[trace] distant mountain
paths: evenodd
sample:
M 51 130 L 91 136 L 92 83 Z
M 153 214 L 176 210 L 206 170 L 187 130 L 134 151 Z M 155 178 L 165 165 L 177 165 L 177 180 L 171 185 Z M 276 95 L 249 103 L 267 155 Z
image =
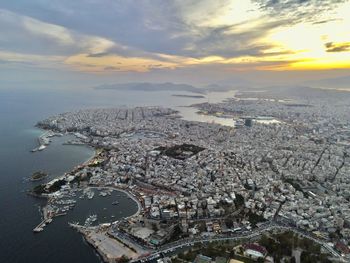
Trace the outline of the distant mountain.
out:
M 235 88 L 231 86 L 227 85 L 210 84 L 210 85 L 205 86 L 204 89 L 208 92 L 224 92 L 232 90 L 235 90 Z
M 304 82 L 308 85 L 313 87 L 331 89 L 346 89 L 350 91 L 350 76 L 344 76 L 346 77 L 341 77 L 324 79 L 312 81 Z
M 144 91 L 185 91 L 189 92 L 202 94 L 206 93 L 206 90 L 204 89 L 197 88 L 193 86 L 185 84 L 177 84 L 168 82 L 164 83 L 155 83 L 142 82 L 138 83 L 134 83 L 112 84 L 107 84 L 94 87 L 94 89 L 103 90 L 123 90 Z
M 216 83 L 210 84 L 203 88 L 209 92 L 224 92 L 234 90 L 246 90 L 250 89 L 254 86 L 257 86 L 252 81 L 236 76 L 229 78 L 218 81 Z
M 329 99 L 334 98 L 332 99 L 346 100 L 350 100 L 350 93 L 349 91 L 330 89 L 325 89 L 303 86 L 266 86 L 259 89 L 255 89 L 256 93 L 248 90 L 248 91 L 241 90 L 241 92 L 249 92 L 248 94 L 253 97 L 268 98 L 291 99 L 309 99 L 307 98 Z

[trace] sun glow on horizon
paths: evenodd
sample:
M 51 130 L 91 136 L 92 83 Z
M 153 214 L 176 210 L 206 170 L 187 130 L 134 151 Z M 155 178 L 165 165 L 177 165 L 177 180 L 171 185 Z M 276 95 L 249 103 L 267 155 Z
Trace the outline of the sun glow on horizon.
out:
M 299 24 L 294 26 L 284 27 L 279 29 L 272 33 L 269 37 L 272 42 L 295 52 L 296 53 L 290 56 L 300 61 L 294 62 L 284 68 L 285 70 L 292 69 L 306 69 L 308 70 L 313 69 L 317 70 L 322 69 L 350 68 L 350 48 L 347 49 L 344 45 L 346 44 L 350 42 L 350 37 L 349 33 L 350 27 L 350 17 L 344 14 L 350 14 L 350 3 L 346 3 L 333 12 L 337 14 L 337 18 L 332 19 L 328 18 L 330 21 L 326 23 L 314 24 Z M 326 48 L 332 44 L 339 47 L 336 49 L 331 50 Z M 344 46 L 344 51 L 340 48 Z M 303 61 L 304 58 L 308 61 Z
M 89 73 L 144 72 L 190 68 L 212 65 L 225 68 L 229 65 L 232 70 L 311 70 L 350 69 L 350 1 L 341 2 L 325 1 L 329 4 L 318 14 L 312 14 L 313 9 L 317 12 L 317 5 L 310 1 L 300 3 L 288 0 L 273 2 L 263 5 L 261 1 L 253 0 L 242 1 L 236 0 L 215 2 L 205 0 L 193 1 L 187 5 L 175 0 L 170 9 L 162 4 L 159 8 L 147 2 L 149 9 L 141 10 L 142 18 L 129 20 L 124 26 L 128 32 L 110 33 L 107 25 L 100 27 L 107 32 L 96 32 L 74 28 L 74 23 L 61 24 L 43 20 L 4 9 L 0 9 L 0 26 L 5 33 L 0 38 L 0 61 L 5 61 L 2 66 L 14 67 L 15 63 L 29 67 L 36 67 L 65 68 Z M 134 23 L 134 32 L 125 26 Z M 90 21 L 92 26 L 100 21 Z

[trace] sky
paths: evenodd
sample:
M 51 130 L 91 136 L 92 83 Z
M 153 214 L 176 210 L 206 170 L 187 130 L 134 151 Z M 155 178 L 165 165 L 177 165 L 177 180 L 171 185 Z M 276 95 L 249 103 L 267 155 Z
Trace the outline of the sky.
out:
M 350 1 L 346 0 L 177 0 L 170 1 L 160 0 L 0 0 L 0 86 L 9 85 L 49 85 L 84 86 L 104 83 L 138 81 L 167 81 L 196 84 L 227 83 L 267 82 L 271 81 L 282 82 L 305 81 L 350 75 Z

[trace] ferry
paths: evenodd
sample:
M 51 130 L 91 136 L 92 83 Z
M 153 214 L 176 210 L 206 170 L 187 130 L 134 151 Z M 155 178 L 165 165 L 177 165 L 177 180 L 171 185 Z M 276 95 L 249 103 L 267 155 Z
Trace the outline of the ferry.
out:
M 41 151 L 45 149 L 47 147 L 45 145 L 41 145 L 40 147 L 39 145 L 38 151 Z
M 43 228 L 39 227 L 40 228 L 34 228 L 33 231 L 34 233 L 38 233 L 43 231 Z

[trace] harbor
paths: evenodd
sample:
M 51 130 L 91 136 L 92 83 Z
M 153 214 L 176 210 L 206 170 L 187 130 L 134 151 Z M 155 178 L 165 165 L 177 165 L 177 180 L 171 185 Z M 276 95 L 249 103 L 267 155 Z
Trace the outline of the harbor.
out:
M 38 144 L 39 146 L 31 150 L 33 153 L 38 151 L 42 151 L 48 147 L 52 141 L 51 138 L 56 136 L 59 137 L 63 136 L 63 134 L 61 133 L 56 133 L 52 131 L 45 131 L 44 133 L 39 136 L 37 140 L 38 140 Z
M 125 212 L 140 213 L 141 205 L 138 200 L 130 195 L 126 191 L 113 188 L 102 187 L 88 187 L 83 189 L 61 190 L 53 196 L 49 197 L 46 205 L 42 209 L 42 220 L 33 230 L 34 233 L 42 232 L 47 225 L 58 216 L 64 216 L 68 221 L 85 226 L 93 226 L 99 224 L 117 220 L 122 217 L 126 217 Z
M 53 221 L 55 217 L 64 216 L 71 213 L 77 205 L 83 204 L 91 208 L 83 217 L 79 216 L 74 216 L 74 222 L 86 226 L 90 226 L 114 220 L 118 218 L 123 214 L 122 210 L 117 212 L 118 208 L 124 209 L 118 205 L 123 202 L 123 196 L 129 201 L 135 201 L 137 209 L 135 211 L 139 212 L 141 208 L 139 201 L 127 191 L 113 187 L 101 187 L 84 185 L 80 186 L 76 184 L 74 186 L 64 185 L 57 191 L 51 194 L 38 194 L 36 190 L 44 185 L 37 185 L 32 192 L 29 192 L 30 195 L 45 197 L 47 201 L 40 209 L 42 216 L 42 220 L 37 226 L 32 229 L 34 233 L 42 232 L 47 225 Z M 61 133 L 57 133 L 50 130 L 40 135 L 38 139 L 40 146 L 47 146 L 53 142 L 61 144 L 65 147 L 68 145 L 85 145 L 84 141 L 86 137 L 78 133 L 72 133 L 64 135 Z M 93 164 L 96 160 L 96 150 L 94 154 L 84 162 L 74 167 L 73 171 L 78 171 L 88 165 Z M 57 177 L 46 183 L 46 187 L 55 187 L 60 181 L 70 175 L 66 172 L 64 175 Z M 96 201 L 103 204 L 103 208 L 99 213 L 99 217 L 93 208 Z M 51 137 L 63 137 L 58 140 L 52 140 Z M 33 175 L 44 173 L 40 171 L 33 173 Z M 108 206 L 103 203 L 108 202 Z M 108 213 L 113 211 L 113 215 Z M 72 144 L 71 142 L 77 142 Z M 41 151 L 37 149 L 36 151 Z

